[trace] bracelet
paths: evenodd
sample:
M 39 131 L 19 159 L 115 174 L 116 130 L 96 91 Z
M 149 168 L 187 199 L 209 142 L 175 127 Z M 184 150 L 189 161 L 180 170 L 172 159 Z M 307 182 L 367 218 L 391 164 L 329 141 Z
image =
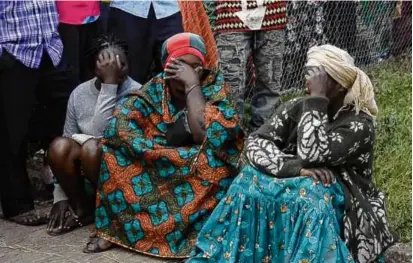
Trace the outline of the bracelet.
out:
M 193 85 L 186 91 L 185 95 L 188 96 L 191 91 L 195 89 L 195 88 L 201 86 L 199 84 L 195 84 Z

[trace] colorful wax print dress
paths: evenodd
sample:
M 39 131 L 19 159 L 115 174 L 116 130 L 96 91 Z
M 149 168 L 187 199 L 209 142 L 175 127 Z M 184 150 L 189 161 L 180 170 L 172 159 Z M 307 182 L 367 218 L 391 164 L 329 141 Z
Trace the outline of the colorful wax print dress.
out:
M 205 118 L 206 138 L 203 144 L 178 147 L 173 147 L 167 144 L 166 136 L 168 125 L 177 121 L 184 113 L 186 109 L 178 110 L 171 100 L 168 87 L 164 82 L 164 72 L 153 79 L 134 95 L 124 98 L 118 106 L 104 135 L 103 144 L 103 156 L 97 196 L 96 219 L 95 223 L 98 236 L 129 249 L 154 256 L 183 258 L 188 256 L 195 243 L 198 232 L 217 204 L 224 196 L 237 171 L 238 158 L 243 147 L 243 135 L 233 106 L 227 96 L 228 92 L 221 73 L 211 72 L 201 86 L 207 104 L 204 113 Z

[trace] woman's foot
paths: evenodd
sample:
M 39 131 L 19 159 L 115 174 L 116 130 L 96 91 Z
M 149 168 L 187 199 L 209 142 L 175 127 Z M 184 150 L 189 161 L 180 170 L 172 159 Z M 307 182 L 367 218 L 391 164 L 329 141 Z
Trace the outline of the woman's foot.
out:
M 36 226 L 40 225 L 45 224 L 48 222 L 48 214 L 46 211 L 33 209 L 29 211 L 10 218 L 8 219 L 13 222 L 21 225 L 32 226 Z
M 111 242 L 108 241 L 98 237 L 91 237 L 83 250 L 84 253 L 97 253 L 106 251 L 110 249 L 114 246 Z
M 50 235 L 56 235 L 63 229 L 66 217 L 68 216 L 69 210 L 69 201 L 67 200 L 63 200 L 53 204 L 52 208 L 49 215 L 50 219 L 47 226 L 47 233 Z
M 70 232 L 75 229 L 89 224 L 93 222 L 93 216 L 90 215 L 82 216 L 81 217 L 75 214 L 71 208 L 68 200 L 64 200 L 54 204 L 51 211 L 50 215 L 50 219 L 48 224 L 47 231 L 48 234 L 54 236 L 59 235 Z

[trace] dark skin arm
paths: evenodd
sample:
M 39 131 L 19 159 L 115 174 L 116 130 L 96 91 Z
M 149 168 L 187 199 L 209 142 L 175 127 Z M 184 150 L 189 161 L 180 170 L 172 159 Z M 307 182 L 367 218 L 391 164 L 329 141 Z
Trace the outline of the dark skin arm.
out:
M 193 135 L 193 138 L 196 144 L 202 144 L 205 138 L 204 112 L 206 103 L 199 85 L 191 90 L 187 96 L 186 99 L 188 110 L 188 121 L 191 131 Z
M 200 83 L 200 75 L 201 67 L 198 67 L 195 69 L 190 66 L 182 61 L 174 59 L 167 65 L 165 71 L 168 75 L 167 79 L 176 80 L 183 84 L 185 88 L 186 100 L 186 105 L 188 109 L 188 120 L 189 126 L 191 130 L 193 139 L 195 143 L 199 145 L 203 143 L 206 135 L 205 133 L 204 114 L 206 104 L 205 99 L 202 93 Z

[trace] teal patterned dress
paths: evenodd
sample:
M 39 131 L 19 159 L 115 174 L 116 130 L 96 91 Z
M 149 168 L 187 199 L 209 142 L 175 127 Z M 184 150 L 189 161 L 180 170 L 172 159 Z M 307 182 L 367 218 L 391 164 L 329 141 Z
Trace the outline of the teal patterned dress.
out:
M 343 216 L 344 202 L 344 195 L 341 187 L 337 183 L 328 188 L 314 182 L 311 178 L 303 178 L 299 177 L 282 179 L 271 177 L 261 172 L 250 165 L 246 165 L 231 186 L 226 197 L 215 210 L 199 235 L 197 245 L 200 253 L 189 261 L 190 263 L 205 262 L 237 262 L 241 263 L 258 262 L 295 262 L 299 263 L 318 262 L 334 263 L 339 262 L 354 262 L 340 235 Z
M 187 263 L 212 262 L 270 262 L 274 263 L 343 262 L 354 262 L 367 263 L 376 261 L 381 253 L 393 243 L 394 239 L 388 228 L 383 194 L 374 187 L 372 180 L 374 129 L 371 117 L 362 112 L 357 115 L 350 106 L 343 107 L 335 117 L 329 117 L 327 113 L 329 100 L 318 97 L 308 97 L 285 103 L 279 107 L 273 117 L 247 140 L 245 152 L 245 165 L 230 187 L 226 196 L 218 205 L 200 232 L 196 245 L 196 249 Z M 336 180 L 330 185 L 323 185 L 310 178 L 299 176 L 301 168 L 318 168 L 326 167 L 334 173 Z

